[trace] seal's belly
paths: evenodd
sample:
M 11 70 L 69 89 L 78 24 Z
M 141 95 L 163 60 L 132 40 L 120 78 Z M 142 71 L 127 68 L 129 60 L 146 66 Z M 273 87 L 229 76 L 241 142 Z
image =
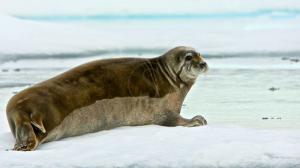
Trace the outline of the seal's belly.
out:
M 85 134 L 86 133 L 94 132 L 102 130 L 109 129 L 121 126 L 148 125 L 146 124 L 157 124 L 159 125 L 164 123 L 170 114 L 170 111 L 174 112 L 179 111 L 181 106 L 181 102 L 174 100 L 174 96 L 168 95 L 162 98 L 136 97 L 128 97 L 109 99 L 104 99 L 88 106 L 77 109 L 70 114 L 63 120 L 61 124 L 51 131 L 43 141 L 49 141 L 56 140 L 61 138 Z

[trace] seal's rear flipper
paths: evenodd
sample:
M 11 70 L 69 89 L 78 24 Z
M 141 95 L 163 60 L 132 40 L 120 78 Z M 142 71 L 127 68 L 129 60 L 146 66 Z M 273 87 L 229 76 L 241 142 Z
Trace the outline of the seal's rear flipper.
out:
M 22 151 L 30 151 L 35 150 L 39 143 L 34 132 L 32 125 L 28 121 L 24 121 L 26 122 L 17 123 L 16 128 L 16 142 L 14 146 L 13 150 Z
M 42 123 L 42 122 L 31 121 L 31 124 L 37 128 L 43 133 L 46 133 L 46 131 Z
M 32 114 L 31 117 L 31 124 L 38 129 L 43 133 L 46 133 L 46 130 L 43 124 L 41 117 L 38 116 L 40 115 L 36 115 Z

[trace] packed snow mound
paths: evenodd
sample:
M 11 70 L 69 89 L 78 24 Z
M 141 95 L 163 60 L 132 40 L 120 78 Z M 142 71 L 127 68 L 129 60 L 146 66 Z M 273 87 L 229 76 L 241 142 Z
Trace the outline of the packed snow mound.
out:
M 295 167 L 300 166 L 300 130 L 259 130 L 240 127 L 208 126 L 190 128 L 180 127 L 170 127 L 152 126 L 124 127 L 115 129 L 66 139 L 41 145 L 36 151 L 30 152 L 5 151 L 13 146 L 14 139 L 10 133 L 4 133 L 0 134 L 0 167 Z

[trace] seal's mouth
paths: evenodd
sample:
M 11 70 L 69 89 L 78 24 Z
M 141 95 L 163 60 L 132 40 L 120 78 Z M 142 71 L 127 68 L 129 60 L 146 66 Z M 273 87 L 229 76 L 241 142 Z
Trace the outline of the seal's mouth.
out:
M 203 61 L 199 62 L 201 63 L 194 63 L 194 64 L 189 66 L 188 69 L 190 72 L 192 67 L 198 71 L 198 72 L 202 73 L 206 73 L 208 70 L 209 69 L 207 63 Z
M 188 71 L 188 76 L 191 78 L 197 78 L 198 75 L 202 73 L 206 73 L 208 70 L 208 66 L 206 62 L 204 61 L 200 61 L 200 63 L 198 62 L 191 62 L 189 65 L 188 63 L 185 67 L 187 73 Z

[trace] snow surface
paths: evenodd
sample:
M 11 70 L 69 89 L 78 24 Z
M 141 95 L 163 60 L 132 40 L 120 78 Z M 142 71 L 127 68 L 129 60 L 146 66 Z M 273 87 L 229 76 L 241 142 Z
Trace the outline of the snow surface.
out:
M 300 132 L 290 131 L 277 131 L 249 129 L 238 127 L 218 127 L 210 125 L 208 126 L 191 128 L 177 127 L 173 128 L 157 126 L 123 127 L 117 129 L 90 134 L 78 137 L 69 138 L 54 142 L 43 144 L 37 151 L 31 152 L 25 152 L 5 151 L 5 149 L 10 149 L 13 144 L 13 137 L 8 133 L 4 134 L 0 134 L 0 166 L 3 167 L 95 167 L 276 167 L 300 167 Z
M 267 17 L 251 18 L 220 19 L 216 20 L 212 19 L 195 20 L 191 19 L 175 20 L 128 20 L 102 21 L 104 20 L 68 22 L 48 22 L 27 20 L 16 18 L 2 14 L 0 18 L 1 27 L 0 32 L 0 57 L 7 57 L 16 54 L 42 54 L 74 53 L 90 51 L 117 50 L 144 48 L 152 49 L 161 48 L 165 49 L 180 45 L 192 46 L 198 49 L 203 53 L 242 52 L 299 52 L 300 34 L 300 18 L 296 16 L 288 19 L 275 19 Z
M 300 30 L 300 19 L 299 15 L 300 3 L 296 0 L 275 1 L 269 0 L 250 1 L 234 0 L 216 0 L 204 1 L 188 0 L 184 1 L 176 0 L 154 0 L 148 1 L 130 0 L 99 1 L 65 0 L 44 0 L 43 2 L 36 0 L 21 1 L 17 0 L 0 0 L 0 111 L 0 167 L 132 167 L 273 167 L 300 167 L 300 127 L 299 102 L 300 64 L 286 60 L 280 57 L 299 58 Z M 107 57 L 126 56 L 122 51 L 127 50 L 137 50 L 143 57 L 156 56 L 164 51 L 178 45 L 193 46 L 202 53 L 212 55 L 217 54 L 220 58 L 207 59 L 210 69 L 208 74 L 200 78 L 187 97 L 181 114 L 188 119 L 200 113 L 208 120 L 209 126 L 191 128 L 154 126 L 124 127 L 66 139 L 41 145 L 37 151 L 27 152 L 5 151 L 13 147 L 14 140 L 9 130 L 4 110 L 9 98 L 19 91 L 31 85 L 49 78 L 75 66 L 90 60 Z M 119 20 L 87 20 L 69 21 L 29 20 L 33 16 L 68 16 L 111 15 L 124 16 L 132 14 L 160 14 L 164 15 L 189 14 L 239 14 L 269 11 L 269 15 L 250 17 L 197 19 Z M 143 49 L 156 51 L 155 55 L 145 55 Z M 113 51 L 114 55 L 97 55 L 104 51 Z M 270 92 L 269 87 L 277 87 L 281 90 Z M 262 120 L 263 116 L 275 119 Z M 263 53 L 268 57 L 260 57 Z M 225 53 L 225 58 L 221 57 Z
M 103 55 L 94 57 L 57 59 L 26 59 L 6 62 L 0 65 L 0 108 L 1 112 L 0 117 L 0 167 L 118 167 L 248 167 L 279 167 L 300 167 L 300 129 L 299 100 L 296 99 L 300 93 L 296 91 L 299 87 L 300 64 L 291 62 L 277 57 L 250 58 L 246 57 L 238 58 L 219 58 L 207 59 L 210 69 L 207 75 L 200 77 L 188 95 L 182 108 L 182 115 L 187 118 L 201 114 L 209 121 L 207 126 L 191 128 L 154 126 L 124 127 L 81 136 L 64 139 L 59 141 L 43 144 L 34 152 L 25 152 L 5 151 L 12 148 L 14 144 L 14 140 L 10 132 L 5 114 L 5 106 L 11 96 L 32 84 L 45 80 L 70 68 L 88 61 L 103 58 Z M 267 89 L 272 86 L 280 87 L 280 91 L 272 92 Z M 274 117 L 275 119 L 262 120 L 262 117 Z M 104 57 L 115 57 L 110 54 Z M 14 70 L 19 67 L 19 71 Z
M 0 21 L 1 25 L 0 36 L 1 39 L 0 44 L 0 55 L 7 54 L 20 54 L 43 53 L 54 53 L 75 52 L 92 49 L 96 51 L 99 47 L 100 43 L 100 39 L 94 34 L 86 29 L 75 28 L 67 25 L 61 26 L 55 24 L 47 23 L 42 23 L 30 21 L 23 21 L 10 16 L 0 15 Z M 79 32 L 85 32 L 80 34 Z
M 109 13 L 123 14 L 126 13 L 180 13 L 209 12 L 215 13 L 218 12 L 225 12 L 232 11 L 236 12 L 241 11 L 251 11 L 263 9 L 290 9 L 292 10 L 300 7 L 299 0 L 294 0 L 275 1 L 273 0 L 253 0 L 249 1 L 239 0 L 185 0 L 186 1 L 178 0 L 142 0 L 144 1 L 136 0 L 113 0 L 109 1 L 103 0 L 91 0 L 87 1 L 79 0 L 44 0 L 42 4 L 39 0 L 29 0 L 25 1 L 13 0 L 1 0 L 0 10 L 9 14 L 25 14 L 29 15 L 48 14 L 82 14 L 86 15 L 90 14 Z

